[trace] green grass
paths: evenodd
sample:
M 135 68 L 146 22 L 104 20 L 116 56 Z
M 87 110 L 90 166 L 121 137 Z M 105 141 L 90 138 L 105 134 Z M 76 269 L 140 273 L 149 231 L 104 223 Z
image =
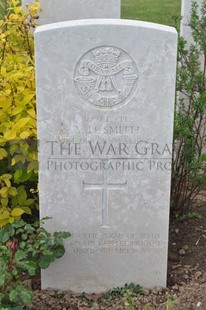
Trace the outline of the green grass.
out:
M 179 27 L 179 23 L 178 19 L 180 18 L 181 0 L 122 0 L 122 18 L 128 19 L 132 19 L 145 21 L 157 23 Z M 1 3 L 4 3 L 4 1 L 0 0 L 0 16 L 2 13 Z M 175 21 L 176 18 L 176 23 Z
M 122 0 L 122 18 L 128 19 L 132 19 L 145 21 L 157 23 L 174 26 L 177 23 L 173 20 L 178 20 L 180 17 L 181 4 L 181 0 Z

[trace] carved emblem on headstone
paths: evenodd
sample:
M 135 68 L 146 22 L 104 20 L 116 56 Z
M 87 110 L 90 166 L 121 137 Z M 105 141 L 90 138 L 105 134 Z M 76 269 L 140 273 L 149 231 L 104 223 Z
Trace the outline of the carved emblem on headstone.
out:
M 111 108 L 120 104 L 124 104 L 127 98 L 133 94 L 136 88 L 138 80 L 138 74 L 136 65 L 132 58 L 123 50 L 115 47 L 103 46 L 91 50 L 84 54 L 78 62 L 75 70 L 74 81 L 76 88 L 80 96 L 89 104 L 101 108 Z

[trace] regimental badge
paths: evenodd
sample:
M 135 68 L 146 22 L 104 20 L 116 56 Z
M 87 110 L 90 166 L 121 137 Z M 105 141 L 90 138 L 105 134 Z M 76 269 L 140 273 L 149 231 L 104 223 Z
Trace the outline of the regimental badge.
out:
M 108 46 L 102 46 L 97 48 L 96 48 L 89 51 L 81 57 L 77 64 L 74 75 L 74 82 L 79 95 L 89 104 L 96 107 L 109 109 L 124 104 L 129 97 L 135 92 L 138 82 L 138 73 L 136 65 L 132 58 L 126 52 L 119 48 Z

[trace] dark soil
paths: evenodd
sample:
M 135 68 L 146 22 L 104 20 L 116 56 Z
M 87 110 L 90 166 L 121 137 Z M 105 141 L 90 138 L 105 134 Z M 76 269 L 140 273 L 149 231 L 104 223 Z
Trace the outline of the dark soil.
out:
M 118 294 L 96 295 L 76 295 L 71 292 L 66 291 L 44 290 L 40 291 L 40 279 L 36 279 L 32 281 L 27 280 L 27 285 L 32 287 L 34 291 L 34 297 L 32 305 L 26 308 L 29 310 L 45 310 L 49 309 L 62 310 L 95 309 L 127 309 L 150 310 L 156 309 L 159 310 L 206 310 L 206 199 L 205 195 L 200 195 L 192 208 L 186 212 L 195 212 L 201 216 L 201 218 L 187 218 L 181 221 L 173 216 L 171 216 L 170 227 L 169 253 L 168 276 L 168 285 L 167 289 L 158 288 L 151 290 L 143 290 L 143 295 L 127 294 L 123 294 L 123 296 L 118 296 Z

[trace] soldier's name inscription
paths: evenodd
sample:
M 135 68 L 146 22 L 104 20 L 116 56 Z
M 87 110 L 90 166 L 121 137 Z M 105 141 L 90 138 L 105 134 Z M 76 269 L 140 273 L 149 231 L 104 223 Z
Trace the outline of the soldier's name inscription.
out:
M 137 135 L 139 132 L 139 127 L 137 126 L 128 125 L 124 126 L 114 125 L 99 126 L 93 125 L 85 127 L 82 126 L 82 127 L 75 125 L 73 127 L 72 125 L 69 132 L 68 130 L 68 135 L 114 135 L 118 134 L 125 135 Z

